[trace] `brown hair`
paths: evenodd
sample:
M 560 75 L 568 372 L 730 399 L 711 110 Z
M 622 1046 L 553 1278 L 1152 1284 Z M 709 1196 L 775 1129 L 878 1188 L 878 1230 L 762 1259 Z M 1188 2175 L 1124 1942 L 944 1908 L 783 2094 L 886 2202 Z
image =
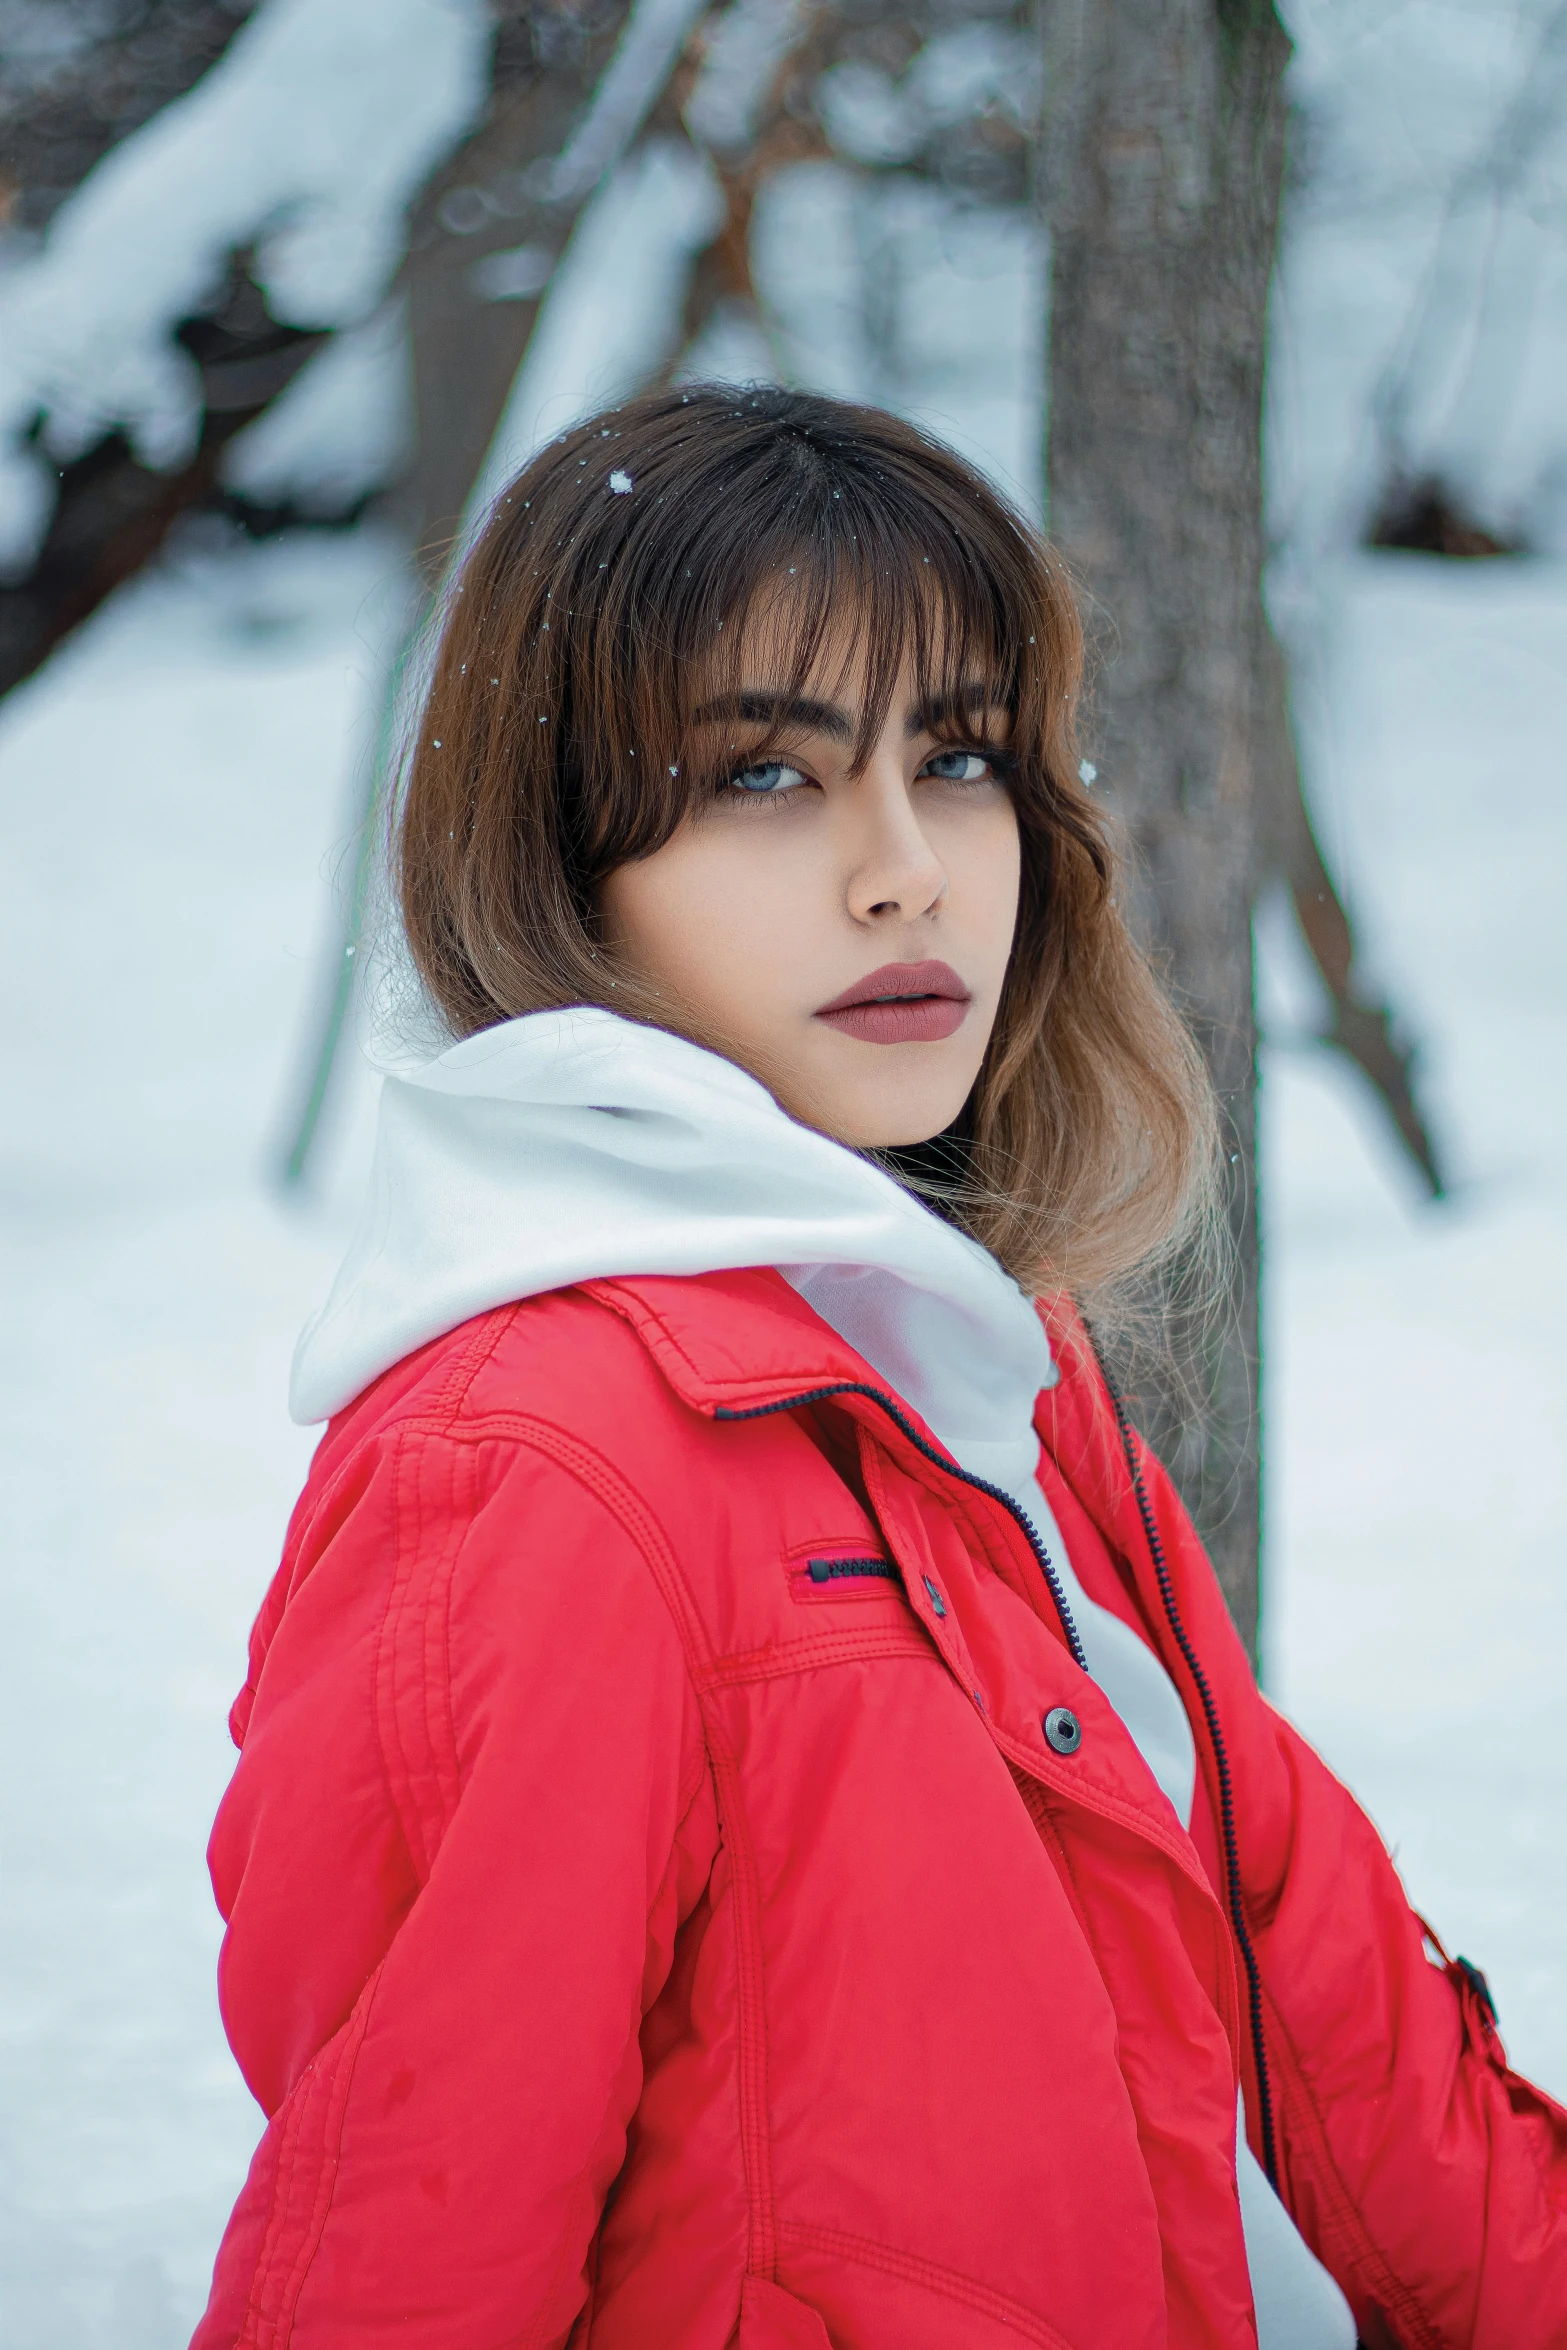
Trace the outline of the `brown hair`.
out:
M 657 850 L 721 775 L 707 772 L 689 718 L 719 670 L 735 685 L 748 622 L 784 616 L 800 691 L 831 633 L 847 625 L 865 662 L 860 757 L 870 754 L 905 657 L 933 711 L 957 709 L 977 676 L 1012 715 L 1008 754 L 1023 851 L 1021 903 L 1007 982 L 983 1067 L 965 1117 L 966 1176 L 949 1208 L 1027 1286 L 1091 1294 L 1185 1238 L 1212 1197 L 1215 1120 L 1202 1059 L 1122 923 L 1106 822 L 1080 775 L 1074 732 L 1083 639 L 1060 559 L 973 469 L 903 420 L 797 391 L 700 387 L 645 396 L 580 425 L 537 455 L 498 500 L 449 590 L 396 819 L 396 870 L 404 927 L 422 983 L 457 1037 L 533 1010 L 590 1002 L 693 1033 L 611 961 L 598 927 L 594 894 L 611 869 Z

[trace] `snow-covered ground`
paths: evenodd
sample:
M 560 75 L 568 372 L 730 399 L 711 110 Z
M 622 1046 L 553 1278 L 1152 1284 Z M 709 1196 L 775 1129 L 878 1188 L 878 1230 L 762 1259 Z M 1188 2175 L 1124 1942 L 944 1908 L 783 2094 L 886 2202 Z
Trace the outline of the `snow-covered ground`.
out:
M 327 1136 L 325 1188 L 287 1201 L 272 1176 L 323 976 L 332 898 L 349 846 L 390 546 L 370 534 L 206 556 L 136 588 L 0 715 L 6 1083 L 5 1637 L 0 1646 L 5 1902 L 0 2011 L 0 2338 L 9 2350 L 174 2350 L 202 2302 L 210 2253 L 259 2125 L 222 2043 L 212 1992 L 217 1936 L 201 1845 L 232 1760 L 222 1721 L 310 1440 L 283 1413 L 289 1347 L 330 1272 L 361 1163 L 368 1087 L 355 1078 Z M 1273 1050 L 1267 1066 L 1264 1180 L 1269 1224 L 1270 1676 L 1276 1691 L 1370 1804 L 1432 1919 L 1490 1973 L 1517 2059 L 1567 2091 L 1567 1715 L 1557 1691 L 1567 1652 L 1567 1568 L 1557 1500 L 1566 1470 L 1567 971 L 1556 897 L 1567 862 L 1567 566 L 1348 559 L 1331 582 L 1338 621 L 1308 707 L 1323 827 L 1380 964 L 1428 1041 L 1431 1096 L 1462 1185 L 1444 1208 L 1421 1207 L 1357 1082 L 1315 1048 Z M 1280 1004 L 1300 993 L 1286 943 L 1270 954 Z
M 1567 1706 L 1567 1560 L 1557 1499 L 1567 1468 L 1567 930 L 1556 902 L 1567 863 L 1567 560 L 1462 565 L 1343 552 L 1387 468 L 1372 420 L 1403 369 L 1405 453 L 1444 468 L 1485 521 L 1561 548 L 1567 459 L 1559 399 L 1567 146 L 1543 102 L 1567 70 L 1567 16 L 1550 0 L 1290 0 L 1310 178 L 1293 197 L 1277 321 L 1271 428 L 1279 613 L 1290 637 L 1318 829 L 1384 983 L 1426 1043 L 1426 1091 L 1456 1182 L 1443 1206 L 1423 1205 L 1358 1078 L 1308 1041 L 1313 992 L 1289 918 L 1265 913 L 1263 1187 L 1268 1256 L 1268 1676 L 1272 1689 L 1368 1802 L 1432 1922 L 1490 1975 L 1516 2061 L 1567 2094 Z M 201 1849 L 232 1760 L 223 1719 L 311 1440 L 283 1412 L 292 1336 L 330 1277 L 363 1166 L 370 1083 L 352 1069 L 331 1108 L 314 1191 L 287 1197 L 274 1179 L 320 1007 L 370 737 L 398 550 L 373 532 L 185 552 L 120 598 L 0 712 L 0 1014 L 6 1046 L 0 1194 L 6 1345 L 0 1356 L 0 1594 L 0 2350 L 177 2350 L 202 2303 L 213 2246 L 259 2127 L 221 2039 L 212 1986 L 218 1935 Z M 1027 237 L 1009 215 L 930 225 L 918 189 L 856 195 L 837 165 L 811 166 L 776 190 L 758 225 L 760 261 L 791 363 L 813 380 L 911 407 L 1032 496 L 1038 432 L 1020 404 L 1038 371 Z M 599 201 L 501 436 L 523 443 L 607 386 L 617 282 L 592 256 L 626 176 Z M 879 350 L 856 357 L 852 316 L 872 278 L 893 321 Z M 301 429 L 335 463 L 320 405 Z M 792 286 L 789 255 L 810 250 L 812 284 Z M 335 404 L 362 443 L 367 407 Z
M 3 1447 L 5 1508 L 0 1774 L 5 1900 L 0 1986 L 0 2343 L 22 2350 L 175 2350 L 201 2307 L 217 2231 L 247 2162 L 257 2116 L 221 2041 L 212 1983 L 218 1936 L 201 1848 L 232 1759 L 223 1718 L 242 1677 L 243 1641 L 311 1444 L 281 1404 L 294 1333 L 339 1247 L 330 1203 L 282 1200 L 272 1179 L 299 1057 L 322 989 L 332 883 L 352 824 L 352 785 L 365 740 L 378 592 L 394 551 L 369 538 L 277 545 L 146 582 L 5 707 L 0 722 L 0 925 L 5 1046 Z
M 1411 555 L 1340 559 L 1323 585 L 1336 617 L 1303 711 L 1319 826 L 1374 961 L 1426 1045 L 1426 1093 L 1456 1180 L 1447 1204 L 1423 1205 L 1356 1073 L 1317 1048 L 1266 1055 L 1262 1174 L 1267 1255 L 1268 1676 L 1273 1692 L 1368 1804 L 1397 1856 L 1414 1900 L 1448 1941 L 1488 1970 L 1515 2063 L 1567 2095 L 1567 1542 L 1560 1505 L 1567 1460 L 1567 943 L 1559 896 L 1567 866 L 1567 563 L 1452 564 Z M 1287 999 L 1297 974 L 1275 947 L 1269 993 Z

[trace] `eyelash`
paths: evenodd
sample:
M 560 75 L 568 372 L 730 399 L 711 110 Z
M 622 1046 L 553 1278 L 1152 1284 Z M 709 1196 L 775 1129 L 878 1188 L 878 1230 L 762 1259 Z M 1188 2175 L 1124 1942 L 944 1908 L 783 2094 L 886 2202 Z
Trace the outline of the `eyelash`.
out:
M 803 768 L 796 767 L 785 756 L 764 754 L 754 758 L 717 786 L 715 796 L 737 805 L 778 807 L 795 797 L 799 785 L 766 792 L 744 791 L 739 778 L 773 766 L 800 775 L 804 783 L 812 780 Z M 930 753 L 929 759 L 959 755 L 980 758 L 989 770 L 988 776 L 965 778 L 931 778 L 958 783 L 960 788 L 988 781 L 1007 783 L 1015 765 L 1000 749 L 972 744 L 955 743 Z

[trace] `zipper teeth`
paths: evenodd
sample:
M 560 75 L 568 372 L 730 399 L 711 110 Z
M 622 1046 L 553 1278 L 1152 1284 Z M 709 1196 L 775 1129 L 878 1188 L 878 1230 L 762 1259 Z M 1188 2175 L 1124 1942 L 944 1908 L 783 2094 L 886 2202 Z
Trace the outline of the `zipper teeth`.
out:
M 889 1396 L 861 1382 L 840 1382 L 775 1402 L 739 1410 L 718 1408 L 714 1416 L 721 1420 L 742 1421 L 799 1408 L 845 1394 L 862 1395 L 879 1405 L 921 1455 L 950 1475 L 1005 1507 L 1025 1534 L 1043 1574 L 1074 1661 L 1086 1673 L 1088 1669 L 1085 1653 L 1057 1570 L 1027 1513 L 1001 1488 L 954 1465 L 924 1439 Z
M 1261 1972 L 1243 1909 L 1231 1768 L 1211 1690 L 1183 1622 L 1122 1398 L 1095 1347 L 1096 1360 L 1113 1406 L 1122 1447 L 1167 1620 L 1196 1686 L 1215 1758 L 1219 1786 L 1221 1826 L 1227 1881 L 1227 1908 L 1248 1984 L 1248 2010 L 1257 2085 L 1258 2119 L 1265 2171 L 1271 2185 L 1279 2190 L 1272 2094 L 1264 2042 Z
M 1228 1911 L 1248 1984 L 1248 2010 L 1258 2094 L 1258 2118 L 1265 2174 L 1277 2192 L 1278 2176 L 1271 2086 L 1264 2043 L 1261 1974 L 1242 1905 L 1232 1774 L 1213 1696 L 1182 1619 L 1121 1396 L 1095 1346 L 1095 1357 L 1115 1414 L 1121 1444 L 1167 1620 L 1197 1689 L 1215 1758 L 1220 1798 L 1220 1826 L 1226 1866 Z M 882 1408 L 921 1455 L 957 1479 L 1003 1505 L 1024 1531 L 1044 1575 L 1075 1662 L 1087 1672 L 1086 1656 L 1057 1571 L 1027 1514 L 1001 1489 L 945 1460 L 918 1432 L 889 1397 L 864 1383 L 842 1381 L 773 1403 L 738 1410 L 717 1408 L 715 1418 L 740 1422 L 802 1407 L 845 1394 L 862 1394 Z

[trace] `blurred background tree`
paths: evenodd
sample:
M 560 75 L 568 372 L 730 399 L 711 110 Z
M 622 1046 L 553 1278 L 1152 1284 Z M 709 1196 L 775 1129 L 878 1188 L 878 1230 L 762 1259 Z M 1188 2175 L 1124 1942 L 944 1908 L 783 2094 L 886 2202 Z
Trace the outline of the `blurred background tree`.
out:
M 1193 1505 L 1246 1638 L 1256 1640 L 1260 1510 L 1252 914 L 1282 876 L 1326 990 L 1328 1036 L 1364 1068 L 1429 1190 L 1442 1182 L 1396 1025 L 1359 973 L 1352 929 L 1313 837 L 1291 741 L 1286 664 L 1265 618 L 1262 420 L 1272 271 L 1287 156 L 1284 33 L 1268 0 L 1050 0 L 1040 21 L 1023 0 L 516 0 L 265 0 L 255 9 L 223 0 L 0 0 L 0 108 L 12 262 L 0 288 L 0 559 L 0 692 L 24 678 L 192 515 L 260 534 L 304 522 L 340 527 L 375 504 L 398 522 L 423 596 L 500 477 L 582 407 L 648 380 L 794 380 L 924 414 L 952 438 L 957 379 L 969 378 L 955 438 L 1046 520 L 1086 591 L 1094 656 L 1092 763 L 1131 840 L 1134 916 L 1203 1040 L 1226 1108 L 1234 1275 L 1224 1315 L 1170 1319 L 1174 1364 L 1144 1355 L 1135 1400 Z M 287 1160 L 294 1181 L 308 1166 L 351 999 L 370 825 Z

